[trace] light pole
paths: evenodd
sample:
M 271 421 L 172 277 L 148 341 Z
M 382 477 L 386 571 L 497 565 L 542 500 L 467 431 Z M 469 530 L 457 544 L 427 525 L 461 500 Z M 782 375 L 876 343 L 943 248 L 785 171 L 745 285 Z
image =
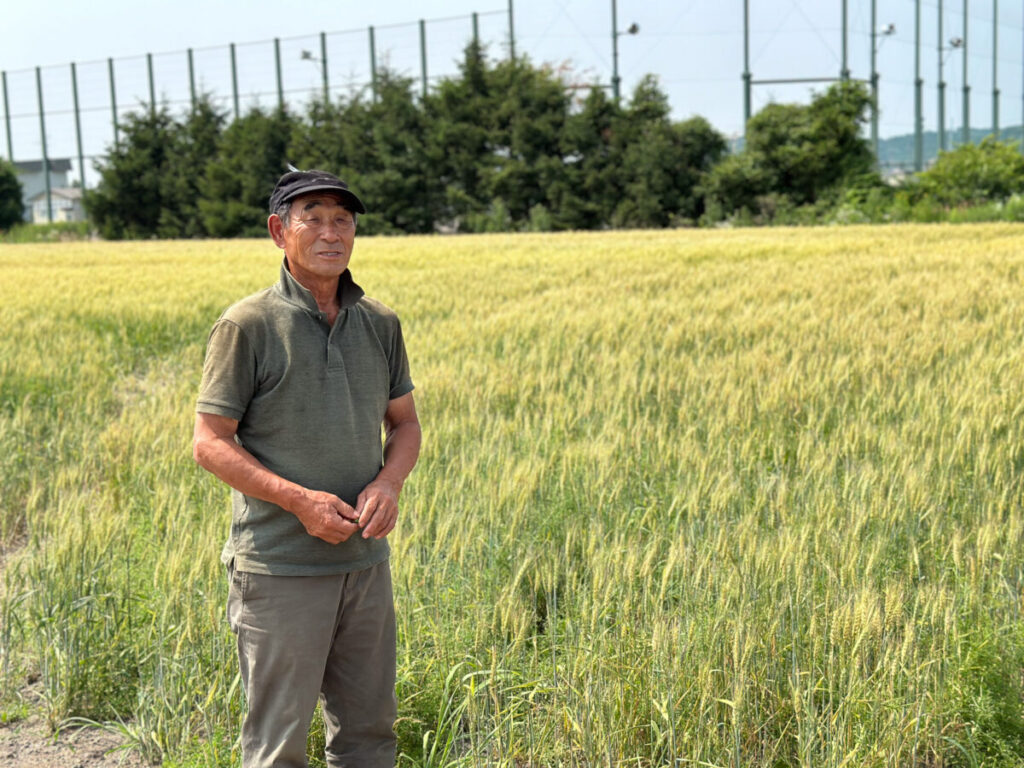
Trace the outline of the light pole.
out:
M 320 69 L 324 102 L 327 103 L 329 96 L 329 87 L 327 67 L 326 46 L 326 37 L 325 33 L 321 33 L 321 57 L 314 56 L 310 50 L 302 49 L 300 53 L 300 60 L 309 61 Z
M 618 71 L 618 36 L 625 34 L 636 35 L 639 31 L 639 24 L 633 23 L 624 31 L 619 31 L 617 20 L 617 4 L 616 0 L 612 0 L 612 32 L 613 54 L 613 69 L 612 86 L 613 94 L 616 105 L 620 103 L 620 79 Z
M 877 163 L 879 150 L 879 74 L 877 70 L 877 54 L 885 38 L 895 34 L 896 28 L 894 24 L 890 23 L 880 29 L 877 25 L 876 0 L 872 0 L 871 15 L 872 32 L 871 37 L 871 78 L 872 100 L 872 112 L 871 135 L 873 149 Z M 882 36 L 882 43 L 878 42 L 878 36 Z

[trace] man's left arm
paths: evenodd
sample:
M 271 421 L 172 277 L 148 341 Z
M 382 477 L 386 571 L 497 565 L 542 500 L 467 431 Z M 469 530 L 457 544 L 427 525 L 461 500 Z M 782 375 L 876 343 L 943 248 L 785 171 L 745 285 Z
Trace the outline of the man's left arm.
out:
M 421 439 L 421 430 L 411 392 L 389 401 L 384 420 L 386 437 L 384 447 L 384 464 L 377 476 L 358 496 L 356 507 L 363 538 L 384 538 L 392 531 L 397 521 L 399 496 L 405 481 L 415 465 L 419 454 Z

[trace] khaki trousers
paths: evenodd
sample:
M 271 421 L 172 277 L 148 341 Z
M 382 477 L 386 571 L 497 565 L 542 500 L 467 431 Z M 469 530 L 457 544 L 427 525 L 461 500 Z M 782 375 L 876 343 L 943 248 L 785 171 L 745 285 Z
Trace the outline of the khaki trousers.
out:
M 305 768 L 307 732 L 319 696 L 324 716 L 326 736 L 326 764 L 331 768 L 394 768 L 396 741 L 393 728 L 397 712 L 395 693 L 395 622 L 389 562 L 385 561 L 368 569 L 346 574 L 304 577 L 263 575 L 229 570 L 228 619 L 237 639 L 241 676 L 249 709 L 242 724 L 242 768 Z

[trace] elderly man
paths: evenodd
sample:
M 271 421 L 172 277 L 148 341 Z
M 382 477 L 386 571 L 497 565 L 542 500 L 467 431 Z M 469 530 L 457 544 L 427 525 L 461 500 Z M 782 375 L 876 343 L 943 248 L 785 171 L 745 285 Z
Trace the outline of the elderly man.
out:
M 326 728 L 326 761 L 331 768 L 395 765 L 395 626 L 386 536 L 395 528 L 400 492 L 417 459 L 421 437 L 400 323 L 390 308 L 366 296 L 348 271 L 361 201 L 340 178 L 321 171 L 294 171 L 281 176 L 270 198 L 269 234 L 285 255 L 278 283 L 227 308 L 211 330 L 198 400 L 194 439 L 194 459 L 234 489 L 230 534 L 221 556 L 229 572 L 228 617 L 236 638 L 248 709 L 242 728 L 243 768 L 296 768 L 306 765 L 306 733 L 319 696 Z

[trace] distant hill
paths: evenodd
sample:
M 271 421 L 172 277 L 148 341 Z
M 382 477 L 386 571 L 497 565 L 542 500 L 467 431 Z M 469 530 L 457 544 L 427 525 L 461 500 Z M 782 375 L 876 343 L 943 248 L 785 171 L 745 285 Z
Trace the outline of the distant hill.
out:
M 879 139 L 879 163 L 884 176 L 898 171 L 914 171 L 914 134 L 905 134 Z M 924 168 L 927 168 L 937 157 L 938 136 L 936 131 L 924 131 L 922 144 Z M 1022 127 L 1018 125 L 1001 128 L 999 138 L 1003 141 L 1021 141 Z M 961 128 L 948 130 L 946 137 L 947 149 L 954 149 L 961 141 Z M 988 128 L 971 129 L 971 141 L 977 143 L 992 133 Z M 730 151 L 735 153 L 743 150 L 745 140 L 741 136 L 732 139 L 729 143 Z
M 914 160 L 914 134 L 906 134 L 879 140 L 879 163 L 883 172 L 900 169 L 913 170 Z M 937 156 L 938 137 L 936 131 L 924 131 L 923 136 L 923 160 L 925 168 L 931 164 Z M 1001 128 L 999 138 L 1004 141 L 1020 141 L 1022 133 L 1021 125 Z M 946 135 L 947 149 L 952 149 L 961 142 L 961 128 L 949 130 Z M 987 136 L 991 135 L 991 129 L 971 129 L 971 140 L 975 143 L 979 142 Z

